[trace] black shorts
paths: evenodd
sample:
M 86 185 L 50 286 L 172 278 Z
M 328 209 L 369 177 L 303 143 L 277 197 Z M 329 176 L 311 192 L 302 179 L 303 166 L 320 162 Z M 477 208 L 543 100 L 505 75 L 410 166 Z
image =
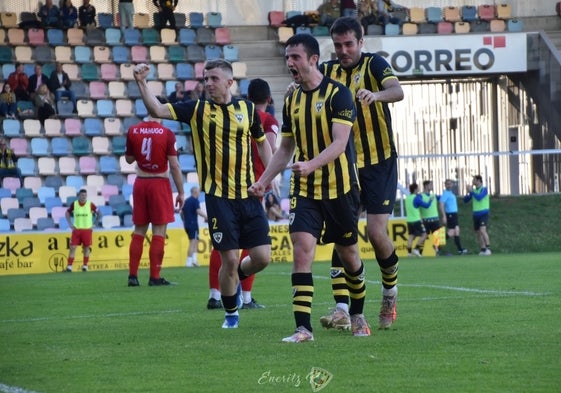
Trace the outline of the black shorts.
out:
M 488 213 L 484 213 L 484 214 L 473 215 L 473 227 L 475 231 L 477 231 L 482 227 L 487 227 L 489 217 Z
M 187 234 L 189 239 L 191 240 L 195 239 L 199 239 L 199 226 L 197 225 L 191 225 L 187 226 L 184 226 L 185 231 Z
M 258 246 L 271 244 L 271 239 L 269 235 L 269 226 L 263 206 L 258 198 L 236 199 L 229 199 L 212 196 L 207 194 L 205 200 L 208 218 L 208 225 L 213 247 L 219 251 L 223 251 L 235 249 L 249 249 Z
M 364 167 L 359 169 L 359 178 L 361 190 L 361 204 L 368 214 L 392 214 L 396 198 L 397 184 L 397 159 L 394 155 L 389 158 L 377 164 Z
M 296 196 L 291 197 L 289 221 L 289 233 L 304 232 L 312 234 L 321 244 L 334 243 L 344 246 L 349 246 L 358 242 L 359 194 L 358 187 L 354 186 L 347 194 L 335 199 L 325 200 L 316 200 L 308 198 Z
M 408 222 L 407 225 L 408 230 L 409 234 L 415 236 L 415 237 L 419 237 L 426 233 L 426 229 L 421 221 L 417 221 L 415 222 Z
M 447 228 L 450 229 L 455 229 L 459 224 L 458 217 L 458 213 L 446 213 L 447 223 Z
M 422 222 L 428 234 L 430 234 L 435 232 L 442 227 L 439 220 L 437 219 L 430 219 L 428 220 L 422 220 Z

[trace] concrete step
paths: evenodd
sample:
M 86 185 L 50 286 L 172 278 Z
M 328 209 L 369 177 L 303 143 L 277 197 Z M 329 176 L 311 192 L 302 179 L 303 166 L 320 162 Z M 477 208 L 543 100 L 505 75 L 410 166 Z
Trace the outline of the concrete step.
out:
M 284 59 L 278 58 L 264 58 L 262 59 L 251 59 L 243 60 L 247 65 L 247 73 L 253 75 L 271 75 L 273 76 L 278 75 L 289 74 Z
M 243 61 L 253 58 L 268 58 L 273 57 L 284 58 L 284 49 L 276 42 L 272 40 L 261 40 L 259 41 L 251 41 L 237 42 L 236 45 L 238 47 L 240 59 L 243 59 Z

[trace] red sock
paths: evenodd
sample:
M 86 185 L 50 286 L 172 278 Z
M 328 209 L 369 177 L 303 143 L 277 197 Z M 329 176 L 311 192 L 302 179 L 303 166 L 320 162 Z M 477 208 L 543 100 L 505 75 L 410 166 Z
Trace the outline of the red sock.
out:
M 132 276 L 138 277 L 138 271 L 143 251 L 144 236 L 137 234 L 133 234 L 129 248 L 129 275 Z
M 89 261 L 89 256 L 84 256 L 83 261 L 83 265 L 86 266 L 88 265 Z
M 253 284 L 255 277 L 254 273 L 243 280 L 241 282 L 242 291 L 250 292 L 252 289 Z M 243 249 L 240 258 L 240 264 L 245 257 L 249 256 L 249 252 L 247 249 Z
M 215 289 L 220 290 L 218 275 L 221 265 L 221 258 L 220 254 L 217 250 L 213 249 L 211 252 L 209 264 L 209 289 Z
M 165 238 L 162 236 L 153 235 L 149 250 L 150 268 L 150 277 L 154 279 L 160 279 L 160 272 L 163 261 L 164 254 Z
M 67 266 L 71 267 L 73 265 L 74 257 L 68 257 L 67 260 Z

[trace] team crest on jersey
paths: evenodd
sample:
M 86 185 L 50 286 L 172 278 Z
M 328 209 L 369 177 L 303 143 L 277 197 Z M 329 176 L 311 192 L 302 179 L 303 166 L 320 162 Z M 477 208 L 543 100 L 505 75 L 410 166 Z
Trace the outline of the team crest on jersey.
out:
M 353 80 L 354 84 L 359 85 L 360 83 L 361 78 L 361 74 L 359 73 L 358 73 L 354 76 Z
M 215 232 L 217 233 L 213 233 L 213 240 L 217 243 L 221 243 L 221 242 L 223 238 L 223 233 L 221 232 Z
M 323 100 L 322 102 L 317 102 L 315 105 L 316 112 L 320 112 L 322 109 L 324 105 L 324 104 Z
M 239 123 L 243 123 L 242 122 L 244 118 L 243 114 L 240 113 L 236 113 L 235 116 Z

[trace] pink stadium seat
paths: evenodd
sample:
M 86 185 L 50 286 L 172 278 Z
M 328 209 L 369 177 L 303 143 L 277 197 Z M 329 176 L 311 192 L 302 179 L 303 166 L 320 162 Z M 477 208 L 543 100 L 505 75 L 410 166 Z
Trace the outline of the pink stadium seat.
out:
M 28 149 L 28 142 L 26 138 L 19 138 L 15 137 L 17 138 L 11 138 L 10 141 L 10 147 L 13 151 L 15 155 L 19 157 L 23 156 L 27 156 L 29 154 Z
M 495 6 L 492 4 L 487 4 L 483 5 L 479 5 L 478 7 L 478 11 L 479 19 L 489 21 L 493 20 L 495 17 Z
M 12 192 L 12 195 L 15 195 L 16 190 L 20 188 L 22 186 L 19 179 L 14 177 L 6 177 L 2 179 L 2 187 L 8 189 Z
M 52 216 L 54 222 L 58 225 L 59 224 L 61 219 L 65 221 L 65 216 L 67 208 L 68 207 L 60 206 L 54 206 L 51 211 L 51 218 Z
M 147 47 L 139 45 L 135 45 L 137 46 L 132 46 L 131 51 L 131 58 L 133 63 L 144 63 L 148 62 L 148 51 Z
M 85 175 L 95 174 L 97 171 L 97 161 L 95 157 L 91 156 L 83 156 L 79 158 L 79 170 L 80 174 Z M 94 139 L 96 138 L 95 136 Z
M 81 135 L 81 129 L 82 125 L 80 119 L 74 118 L 69 118 L 65 119 L 64 124 L 65 135 L 70 136 L 74 136 Z
M 28 38 L 29 44 L 35 46 L 40 45 L 44 45 L 46 44 L 45 39 L 45 34 L 43 29 L 41 28 L 32 28 L 28 30 Z
M 103 63 L 105 64 L 101 64 L 101 79 L 108 81 L 115 80 L 119 80 L 118 72 L 118 68 L 116 64 L 110 63 Z
M 204 64 L 203 62 L 198 62 L 194 64 L 195 76 L 197 79 L 201 79 L 203 78 Z
M 107 98 L 107 87 L 105 82 L 101 81 L 92 81 L 89 85 L 90 97 L 94 99 L 103 99 Z
M 268 15 L 269 23 L 270 26 L 274 27 L 278 27 L 283 26 L 282 22 L 284 21 L 285 17 L 284 11 L 270 11 Z
M 104 184 L 101 188 L 101 194 L 104 198 L 106 202 L 108 202 L 111 195 L 117 195 L 119 194 L 119 190 L 117 186 L 116 185 Z
M 215 29 L 215 40 L 217 44 L 222 45 L 226 45 L 231 43 L 231 37 L 230 30 L 226 27 L 219 27 Z

